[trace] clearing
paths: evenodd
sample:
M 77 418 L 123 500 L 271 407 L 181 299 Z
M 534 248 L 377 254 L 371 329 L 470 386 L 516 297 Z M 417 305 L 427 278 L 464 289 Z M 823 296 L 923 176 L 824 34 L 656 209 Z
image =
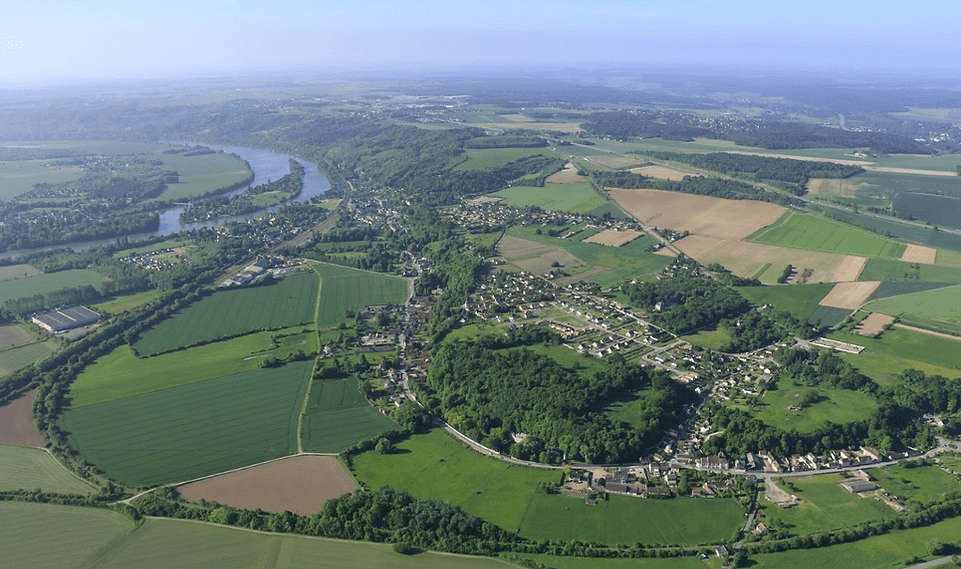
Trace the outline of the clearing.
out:
M 623 231 L 613 230 L 605 230 L 592 236 L 582 241 L 585 243 L 594 243 L 607 246 L 615 247 L 619 247 L 626 244 L 643 235 L 643 232 L 630 230 Z
M 44 443 L 43 439 L 32 421 L 32 407 L 36 397 L 36 391 L 30 391 L 18 398 L 0 407 L 0 443 L 23 446 L 42 447 Z
M 894 322 L 894 317 L 878 313 L 872 313 L 858 324 L 853 330 L 854 333 L 865 336 L 874 336 L 884 331 L 886 327 Z
M 908 244 L 905 251 L 899 261 L 914 263 L 919 263 L 933 265 L 935 262 L 937 254 L 937 250 L 933 248 L 914 244 Z
M 860 282 L 840 282 L 834 286 L 830 292 L 820 301 L 819 305 L 838 308 L 851 309 L 856 309 L 863 305 L 881 283 L 878 281 L 864 281 Z

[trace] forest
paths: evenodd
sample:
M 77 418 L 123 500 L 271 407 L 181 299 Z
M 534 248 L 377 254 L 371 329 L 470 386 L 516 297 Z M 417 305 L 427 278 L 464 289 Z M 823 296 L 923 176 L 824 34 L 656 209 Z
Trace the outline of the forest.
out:
M 686 270 L 678 270 L 674 277 L 662 279 L 654 282 L 622 285 L 622 289 L 628 296 L 633 305 L 649 313 L 651 321 L 677 334 L 682 334 L 704 327 L 719 324 L 722 320 L 735 318 L 747 312 L 751 307 L 750 303 L 736 291 L 713 279 L 696 277 Z
M 685 176 L 682 181 L 662 180 L 626 171 L 595 171 L 590 172 L 592 177 L 599 186 L 628 189 L 654 189 L 737 200 L 753 200 L 766 201 L 782 205 L 802 205 L 801 201 L 790 196 L 768 190 L 739 181 L 707 176 Z

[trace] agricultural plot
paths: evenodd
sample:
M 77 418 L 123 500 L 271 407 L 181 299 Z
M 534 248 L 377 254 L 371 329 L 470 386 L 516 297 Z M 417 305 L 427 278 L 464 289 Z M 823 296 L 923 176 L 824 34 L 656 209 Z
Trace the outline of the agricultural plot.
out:
M 12 265 L 0 267 L 0 281 L 4 281 L 27 277 L 33 276 L 41 274 L 42 272 L 28 264 L 19 264 L 15 265 Z
M 765 501 L 763 510 L 767 525 L 777 528 L 788 528 L 792 534 L 803 535 L 847 527 L 884 518 L 896 517 L 897 513 L 887 505 L 870 497 L 853 494 L 841 487 L 839 483 L 849 477 L 839 474 L 827 474 L 800 478 L 781 479 L 776 482 L 785 492 L 795 495 L 799 498 L 800 504 L 794 508 L 784 509 Z
M 590 181 L 587 177 L 578 174 L 578 167 L 569 161 L 562 170 L 548 177 L 545 182 L 557 184 L 567 184 L 586 183 Z
M 439 429 L 435 429 L 427 434 L 414 436 L 397 444 L 400 453 L 384 455 L 371 451 L 355 457 L 353 471 L 356 478 L 372 489 L 387 485 L 407 492 L 418 498 L 435 498 L 443 500 L 487 521 L 511 531 L 519 530 L 533 497 L 538 493 L 537 483 L 558 483 L 561 475 L 560 470 L 539 469 L 512 465 L 474 452 Z
M 829 421 L 838 424 L 843 424 L 868 418 L 877 406 L 876 400 L 870 395 L 857 391 L 817 387 L 817 401 L 798 410 L 788 409 L 796 406 L 804 394 L 815 388 L 793 385 L 791 381 L 781 380 L 776 390 L 768 390 L 761 399 L 758 407 L 749 411 L 752 415 L 767 424 L 788 431 L 794 430 L 800 433 L 812 433 Z
M 562 267 L 566 269 L 573 269 L 584 265 L 578 258 L 565 251 L 558 245 L 550 245 L 524 239 L 508 234 L 503 237 L 498 245 L 498 251 L 500 255 L 520 268 L 529 272 L 540 275 L 550 272 L 555 267 Z
M 32 407 L 36 397 L 36 391 L 30 391 L 0 407 L 0 444 L 40 447 L 44 444 L 43 438 L 32 421 Z
M 686 556 L 670 558 L 638 558 L 630 559 L 608 558 L 597 558 L 522 554 L 517 556 L 518 559 L 527 559 L 557 569 L 704 569 L 708 566 L 695 556 Z M 509 559 L 513 558 L 504 556 Z
M 901 500 L 928 503 L 941 500 L 946 494 L 961 490 L 961 484 L 956 477 L 943 471 L 937 465 L 920 466 L 912 464 L 899 463 L 895 465 L 869 471 L 876 479 L 876 483 L 888 492 Z
M 831 290 L 819 303 L 821 306 L 825 306 L 852 310 L 861 306 L 873 293 L 881 283 L 877 281 L 864 281 L 860 282 L 841 282 L 835 285 Z
M 756 306 L 771 304 L 777 312 L 786 311 L 799 320 L 807 322 L 819 308 L 819 301 L 831 290 L 832 285 L 828 283 L 816 284 L 780 286 L 745 287 L 736 287 L 737 291 L 748 299 Z
M 611 247 L 619 247 L 628 243 L 645 234 L 639 231 L 625 230 L 627 231 L 605 230 L 581 241 L 585 243 L 594 243 Z
M 166 291 L 154 289 L 146 291 L 119 297 L 89 306 L 99 313 L 116 314 L 139 307 L 165 295 Z
M 556 183 L 546 182 L 543 187 L 525 186 L 514 186 L 488 195 L 503 198 L 505 204 L 522 208 L 532 206 L 536 206 L 549 211 L 558 211 L 576 213 L 587 213 L 605 204 L 607 200 L 596 192 L 591 184 L 585 182 L 571 183 Z
M 318 277 L 312 273 L 303 273 L 289 276 L 280 281 L 270 285 L 218 291 L 193 304 L 145 333 L 134 345 L 134 349 L 141 355 L 164 353 L 180 347 L 259 330 L 283 328 L 313 321 L 318 287 Z
M 961 226 L 959 222 L 961 211 L 961 198 L 908 192 L 898 194 L 892 205 L 893 209 L 900 216 L 909 216 L 909 218 L 923 220 L 928 224 L 956 228 Z
M 158 199 L 165 200 L 175 200 L 188 199 L 238 183 L 248 178 L 252 172 L 243 160 L 234 155 L 218 152 L 218 153 L 193 156 L 185 156 L 181 154 L 158 154 L 157 158 L 163 161 L 166 168 L 177 171 L 179 175 L 178 183 L 170 184 Z
M 866 231 L 839 223 L 820 216 L 791 212 L 775 224 L 749 236 L 748 241 L 786 247 L 818 250 L 870 257 L 877 257 L 899 259 L 904 253 L 907 246 Z
M 855 327 L 852 331 L 857 334 L 864 336 L 874 336 L 883 332 L 885 328 L 894 322 L 893 317 L 878 313 L 873 313 L 859 323 Z
M 457 165 L 453 170 L 460 171 L 493 170 L 527 157 L 544 155 L 549 156 L 555 156 L 555 153 L 545 148 L 497 148 L 493 149 L 466 149 L 467 160 Z
M 903 254 L 899 260 L 903 262 L 916 263 L 934 265 L 936 261 L 937 251 L 936 249 L 913 244 L 908 244 Z
M 870 304 L 870 309 L 875 312 L 896 316 L 904 314 L 947 323 L 961 323 L 961 288 L 953 286 L 929 291 L 908 294 L 879 300 Z
M 76 269 L 52 273 L 38 274 L 31 276 L 4 281 L 0 291 L 0 304 L 9 300 L 48 293 L 64 289 L 90 285 L 98 288 L 110 279 L 91 270 L 85 269 Z
M 70 472 L 44 450 L 33 448 L 0 444 L 0 491 L 21 490 L 32 490 L 39 488 L 45 492 L 89 495 L 99 491 L 95 486 L 82 480 Z
M 108 510 L 34 503 L 5 501 L 0 503 L 0 549 L 3 553 L 2 564 L 6 567 L 42 567 L 46 569 L 67 569 L 96 565 L 110 548 L 134 529 L 134 523 L 126 517 Z
M 961 253 L 961 234 L 953 231 L 936 230 L 879 219 L 869 215 L 844 212 L 833 212 L 836 216 L 860 227 L 865 227 L 890 237 L 931 247 L 939 250 L 939 260 L 945 249 Z
M 952 266 L 930 265 L 883 259 L 869 259 L 858 277 L 858 280 L 869 281 L 881 281 L 885 284 L 895 282 L 922 283 L 952 283 L 961 284 L 961 269 Z
M 62 416 L 62 425 L 70 433 L 69 442 L 86 459 L 96 464 L 110 476 L 127 484 L 136 486 L 189 480 L 277 458 L 296 452 L 298 417 L 312 369 L 312 362 L 300 362 L 279 368 L 263 369 L 70 410 Z
M 853 334 L 838 332 L 829 334 L 828 338 L 860 345 L 867 348 L 859 355 L 836 352 L 839 356 L 848 361 L 862 372 L 883 385 L 887 384 L 905 369 L 918 369 L 928 374 L 935 374 L 953 378 L 961 377 L 961 352 L 958 348 L 959 344 L 957 339 L 944 338 L 920 332 L 898 328 L 893 328 L 884 332 L 880 338 L 869 338 Z
M 47 183 L 54 184 L 79 179 L 83 174 L 82 170 L 75 166 L 60 166 L 56 165 L 57 160 L 44 160 L 23 160 L 0 163 L 0 200 L 11 200 L 22 194 L 32 190 L 34 185 L 40 183 Z
M 826 306 L 822 306 L 809 318 L 808 322 L 818 325 L 832 327 L 842 323 L 851 314 L 851 310 L 847 309 Z
M 16 324 L 0 324 L 0 350 L 4 350 L 28 344 L 34 340 L 34 336 L 18 325 Z
M 342 451 L 362 440 L 368 439 L 388 430 L 395 430 L 398 426 L 370 404 L 358 388 L 358 380 L 353 376 L 343 379 L 313 380 L 302 427 L 302 443 L 305 451 L 334 453 Z
M 259 509 L 269 512 L 279 512 L 289 511 L 296 514 L 309 516 L 318 511 L 327 500 L 355 490 L 357 485 L 335 457 L 299 455 L 286 458 L 181 486 L 177 489 L 181 496 L 190 501 L 206 500 L 228 505 L 236 508 Z
M 560 495 L 536 494 L 531 502 L 520 529 L 520 535 L 537 540 L 545 539 L 578 540 L 603 543 L 607 545 L 626 545 L 640 542 L 646 545 L 663 544 L 694 545 L 704 543 L 720 543 L 731 538 L 743 521 L 744 513 L 742 507 L 732 499 L 705 500 L 692 498 L 679 498 L 671 500 L 658 500 L 619 496 L 613 496 L 594 505 L 587 505 L 583 499 Z
M 407 300 L 410 286 L 406 280 L 396 277 L 333 265 L 316 263 L 312 265 L 315 271 L 320 277 L 320 297 L 316 318 L 318 327 L 335 325 L 346 321 L 345 311 L 360 311 L 367 306 L 385 305 L 390 303 L 401 304 Z
M 656 165 L 633 168 L 629 170 L 632 173 L 638 174 L 658 179 L 677 181 L 682 181 L 685 176 L 697 176 L 697 174 L 693 174 L 669 167 Z

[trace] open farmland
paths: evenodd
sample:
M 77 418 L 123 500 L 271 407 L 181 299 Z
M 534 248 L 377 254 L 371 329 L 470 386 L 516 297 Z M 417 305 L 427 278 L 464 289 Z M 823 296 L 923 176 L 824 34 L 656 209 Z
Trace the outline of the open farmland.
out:
M 36 391 L 30 391 L 0 407 L 0 443 L 11 445 L 42 447 L 44 442 L 32 419 L 32 407 L 36 397 Z
M 27 277 L 40 274 L 42 272 L 28 264 L 15 264 L 17 265 L 12 265 L 0 267 L 0 281 L 4 281 Z
M 610 195 L 629 213 L 647 225 L 669 228 L 678 231 L 688 231 L 694 235 L 725 239 L 743 239 L 762 228 L 777 222 L 786 212 L 785 207 L 767 202 L 748 200 L 733 200 L 658 190 L 610 189 Z
M 518 160 L 532 156 L 556 156 L 556 154 L 546 148 L 495 148 L 491 149 L 466 149 L 467 160 L 456 166 L 454 171 L 491 170 L 500 168 Z
M 558 211 L 576 213 L 588 213 L 605 204 L 606 200 L 596 192 L 591 184 L 585 182 L 571 183 L 556 183 L 546 182 L 543 187 L 527 186 L 514 186 L 488 195 L 501 198 L 508 205 L 522 208 L 534 206 L 550 211 Z
M 961 490 L 961 484 L 956 477 L 943 471 L 940 467 L 935 465 L 921 466 L 914 464 L 899 463 L 887 467 L 871 470 L 871 474 L 875 477 L 877 484 L 902 501 L 913 501 L 921 503 L 929 503 L 942 500 L 948 494 Z
M 142 355 L 163 353 L 181 347 L 258 330 L 283 328 L 313 321 L 317 296 L 318 278 L 313 272 L 291 275 L 271 285 L 217 291 L 193 304 L 145 333 L 134 345 L 134 349 Z
M 894 322 L 893 317 L 878 313 L 872 313 L 858 324 L 853 330 L 854 333 L 865 336 L 874 336 L 883 332 L 885 328 Z
M 554 262 L 567 269 L 572 269 L 584 265 L 581 261 L 571 254 L 562 249 L 559 245 L 550 245 L 527 240 L 507 234 L 498 242 L 498 251 L 503 257 L 517 266 L 527 271 L 538 275 L 547 273 L 554 269 Z
M 936 263 L 957 266 L 957 263 L 943 263 L 941 259 L 944 255 L 946 249 L 956 253 L 961 251 L 961 234 L 953 231 L 935 230 L 930 228 L 908 225 L 885 219 L 880 219 L 867 214 L 860 214 L 848 212 L 833 212 L 835 216 L 846 221 L 905 241 L 912 242 L 938 249 L 939 253 Z
M 936 263 L 937 250 L 933 248 L 912 244 L 908 244 L 903 254 L 900 259 L 902 262 L 917 263 L 932 265 Z
M 340 452 L 362 440 L 371 438 L 387 430 L 397 430 L 397 425 L 368 403 L 366 397 L 359 391 L 357 379 L 352 376 L 344 379 L 334 379 L 316 380 L 312 382 L 302 427 L 303 446 L 305 451 L 335 453 Z
M 195 482 L 179 487 L 178 492 L 187 500 L 196 501 L 203 499 L 239 508 L 277 512 L 289 511 L 296 514 L 309 516 L 318 511 L 327 500 L 355 490 L 357 485 L 335 457 L 298 455 Z
M 90 308 L 100 313 L 113 314 L 117 314 L 141 306 L 166 294 L 163 290 L 152 289 L 147 291 L 121 296 L 105 301 L 90 305 Z
M 20 326 L 16 324 L 0 324 L 0 350 L 4 350 L 21 346 L 31 343 L 34 339 L 33 335 L 26 331 Z
M 685 176 L 697 176 L 697 174 L 693 174 L 669 167 L 657 165 L 653 166 L 646 166 L 629 169 L 631 173 L 647 176 L 652 178 L 675 181 L 682 181 Z
M 870 304 L 870 310 L 893 316 L 910 315 L 950 323 L 961 323 L 961 287 L 954 286 L 888 298 L 876 301 Z
M 870 257 L 877 257 L 898 259 L 904 254 L 906 246 L 867 231 L 842 224 L 826 218 L 815 215 L 790 212 L 776 223 L 749 236 L 749 241 L 779 246 L 818 250 Z
M 819 305 L 853 310 L 861 306 L 881 284 L 879 281 L 864 281 L 860 282 L 841 282 L 835 285 L 827 295 L 820 301 Z
M 886 259 L 869 259 L 858 277 L 858 280 L 869 281 L 877 280 L 886 283 L 896 282 L 951 283 L 961 284 L 961 269 L 952 266 L 932 265 L 917 263 L 911 263 Z M 943 255 L 939 251 L 939 256 Z
M 165 200 L 180 200 L 199 196 L 241 182 L 253 174 L 245 162 L 236 156 L 221 152 L 191 156 L 180 154 L 158 154 L 158 158 L 164 162 L 165 167 L 179 172 L 179 183 L 168 184 L 166 189 L 158 199 Z
M 0 491 L 41 489 L 46 492 L 90 495 L 98 490 L 95 486 L 82 480 L 69 471 L 45 450 L 19 446 L 0 444 Z
M 546 183 L 567 184 L 586 183 L 590 180 L 586 177 L 578 174 L 578 167 L 569 161 L 562 170 L 546 178 Z
M 136 486 L 189 480 L 292 454 L 297 451 L 297 423 L 313 362 L 299 362 L 279 368 L 263 369 L 70 410 L 63 415 L 62 424 L 70 434 L 70 443 L 86 459 L 94 463 L 110 476 L 127 484 Z
M 373 306 L 389 304 L 402 304 L 407 300 L 409 292 L 409 283 L 401 278 L 329 264 L 313 263 L 313 269 L 320 277 L 320 298 L 317 310 L 317 325 L 321 327 L 335 325 L 345 321 L 345 311 L 360 311 L 367 306 Z
M 605 230 L 581 241 L 585 243 L 593 243 L 613 247 L 619 247 L 628 243 L 645 234 L 642 232 L 629 230 L 625 231 L 609 230 Z
M 940 337 L 920 332 L 895 327 L 884 332 L 880 338 L 872 338 L 841 332 L 834 332 L 827 336 L 832 339 L 864 346 L 865 350 L 858 355 L 837 352 L 838 356 L 848 361 L 866 375 L 884 385 L 888 384 L 905 369 L 918 369 L 928 374 L 936 374 L 951 378 L 961 377 L 961 353 L 957 339 Z
M 708 565 L 695 556 L 685 556 L 669 558 L 614 558 L 558 556 L 521 554 L 517 558 L 531 560 L 556 569 L 705 569 Z
M 78 166 L 57 165 L 57 160 L 40 159 L 38 160 L 22 160 L 6 162 L 0 162 L 0 200 L 10 200 L 33 189 L 34 185 L 40 183 L 54 184 L 78 179 L 84 174 Z
M 739 287 L 735 289 L 757 306 L 769 303 L 778 311 L 786 311 L 799 320 L 806 321 L 818 310 L 820 300 L 831 290 L 832 285 L 828 283 L 818 284 L 769 286 L 757 287 Z
M 79 287 L 89 285 L 98 288 L 110 279 L 91 270 L 85 269 L 76 269 L 53 273 L 37 274 L 33 276 L 4 281 L 0 291 L 0 305 L 8 300 L 41 294 L 45 294 L 66 288 Z

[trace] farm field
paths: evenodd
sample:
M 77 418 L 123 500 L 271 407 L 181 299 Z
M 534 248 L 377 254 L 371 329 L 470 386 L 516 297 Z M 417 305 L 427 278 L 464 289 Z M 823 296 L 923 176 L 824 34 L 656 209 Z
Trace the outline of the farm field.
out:
M 955 286 L 951 283 L 904 281 L 901 282 L 895 281 L 889 282 L 882 282 L 867 299 L 868 303 L 879 300 L 908 295 Z
M 884 282 L 918 282 L 951 283 L 961 284 L 961 268 L 939 265 L 932 265 L 917 263 L 910 263 L 897 260 L 881 259 L 874 258 L 868 260 L 857 280 L 869 281 L 876 280 Z
M 15 264 L 17 265 L 12 265 L 0 267 L 0 281 L 4 281 L 27 277 L 41 274 L 42 272 L 28 264 Z
M 914 219 L 920 219 L 929 224 L 954 228 L 961 227 L 959 223 L 959 213 L 961 213 L 961 198 L 908 192 L 904 192 L 898 195 L 893 204 L 893 209 L 901 216 L 909 216 Z
M 628 559 L 606 558 L 570 557 L 521 554 L 518 558 L 531 560 L 556 569 L 704 569 L 709 566 L 696 557 L 690 556 L 671 558 L 644 558 Z
M 536 206 L 548 211 L 558 211 L 576 213 L 587 213 L 605 204 L 607 200 L 598 194 L 588 182 L 571 183 L 556 183 L 546 182 L 543 187 L 525 186 L 514 186 L 488 195 L 503 198 L 505 204 L 522 208 L 532 206 Z
M 83 481 L 65 468 L 53 457 L 44 450 L 28 447 L 0 444 L 0 491 L 41 489 L 46 492 L 90 495 L 100 490 L 93 485 Z
M 860 307 L 875 291 L 881 283 L 878 281 L 863 281 L 859 282 L 841 282 L 836 284 L 831 290 L 819 303 L 821 306 L 825 306 L 852 310 Z
M 942 338 L 927 334 L 898 328 L 892 328 L 885 332 L 877 339 L 841 332 L 835 332 L 828 335 L 829 338 L 865 346 L 865 351 L 858 355 L 836 352 L 839 356 L 848 361 L 866 375 L 884 385 L 891 381 L 904 370 L 913 368 L 921 370 L 928 374 L 936 374 L 951 378 L 961 377 L 961 351 L 958 350 L 959 342 L 953 339 Z
M 894 316 L 905 314 L 915 315 L 923 318 L 942 321 L 956 324 L 961 323 L 961 287 L 953 286 L 878 300 L 870 304 L 870 310 Z
M 906 246 L 867 231 L 839 223 L 817 215 L 789 212 L 776 223 L 747 237 L 752 242 L 787 247 L 818 250 L 870 257 L 884 257 L 898 259 L 905 253 Z
M 39 447 L 43 446 L 44 441 L 32 420 L 32 407 L 36 397 L 36 391 L 30 391 L 0 407 L 0 443 L 4 444 L 13 445 Z
M 936 465 L 907 467 L 901 463 L 896 465 L 870 470 L 871 475 L 876 478 L 876 483 L 887 491 L 901 500 L 925 503 L 941 500 L 945 494 L 961 490 L 961 483 L 953 476 L 945 472 Z
M 78 408 L 93 404 L 124 398 L 258 369 L 266 356 L 283 357 L 301 348 L 308 354 L 316 350 L 316 336 L 311 332 L 292 337 L 303 337 L 303 345 L 274 348 L 271 337 L 279 333 L 296 332 L 301 328 L 295 328 L 290 331 L 262 332 L 147 358 L 137 358 L 130 346 L 121 346 L 109 354 L 103 356 L 82 371 L 70 388 L 71 407 Z
M 117 314 L 143 305 L 151 301 L 164 296 L 165 291 L 153 289 L 147 291 L 119 297 L 99 303 L 90 305 L 90 308 L 100 313 Z
M 800 433 L 811 433 L 829 421 L 838 425 L 868 418 L 877 406 L 876 400 L 869 395 L 858 391 L 820 387 L 816 388 L 819 398 L 817 402 L 798 411 L 790 411 L 787 407 L 796 405 L 801 395 L 815 388 L 801 385 L 795 385 L 789 380 L 781 379 L 776 390 L 768 390 L 761 399 L 759 407 L 750 411 L 753 416 L 767 424 L 788 431 L 795 430 Z
M 28 344 L 35 340 L 34 336 L 18 324 L 0 324 L 0 350 L 4 350 Z
M 273 284 L 237 289 L 219 290 L 189 306 L 143 334 L 133 347 L 141 355 L 164 353 L 180 347 L 263 329 L 283 328 L 313 321 L 319 281 L 314 273 L 293 274 Z
M 33 276 L 11 280 L 3 281 L 3 285 L 0 289 L 0 304 L 10 300 L 40 294 L 45 294 L 62 289 L 89 285 L 98 288 L 110 279 L 88 269 L 75 269 L 53 273 L 38 274 Z
M 70 569 L 89 565 L 94 566 L 103 559 L 102 555 L 114 546 L 134 529 L 134 523 L 126 517 L 108 510 L 23 502 L 0 501 L 0 549 L 3 553 L 2 564 L 6 567 L 42 567 L 46 569 Z
M 848 309 L 825 306 L 821 306 L 809 319 L 810 323 L 819 325 L 832 327 L 842 323 L 851 313 L 852 311 Z
M 493 170 L 526 157 L 543 155 L 550 156 L 559 156 L 544 146 L 539 148 L 503 148 L 481 149 L 466 149 L 467 160 L 457 165 L 453 170 L 458 171 Z
M 879 219 L 867 214 L 858 214 L 847 212 L 839 212 L 835 211 L 831 214 L 852 224 L 869 228 L 873 231 L 884 232 L 891 237 L 939 249 L 939 259 L 935 262 L 942 264 L 940 257 L 943 252 L 942 248 L 957 252 L 961 252 L 961 234 L 950 231 L 936 231 L 926 228 L 903 224 L 883 219 Z
M 54 164 L 60 160 L 52 159 L 5 161 L 0 164 L 0 200 L 10 200 L 33 189 L 34 184 L 47 183 L 54 184 L 79 179 L 83 174 L 82 170 L 75 166 L 58 166 Z
M 831 289 L 834 285 L 827 283 L 817 284 L 773 286 L 751 287 L 736 287 L 737 291 L 748 299 L 756 306 L 760 306 L 770 303 L 776 311 L 786 311 L 799 320 L 806 321 L 818 310 L 820 301 Z
M 203 499 L 239 508 L 281 513 L 285 511 L 308 516 L 317 512 L 327 500 L 355 490 L 357 486 L 349 474 L 335 457 L 298 455 L 218 476 L 181 486 L 177 490 L 183 498 L 192 501 Z
M 65 429 L 71 433 L 69 441 L 86 459 L 96 464 L 113 478 L 133 486 L 184 481 L 249 465 L 294 453 L 297 449 L 297 423 L 313 362 L 299 362 L 279 368 L 262 369 L 70 410 L 63 414 L 61 421 Z
M 382 455 L 372 451 L 353 458 L 353 472 L 356 478 L 372 489 L 387 485 L 405 491 L 418 498 L 435 498 L 443 500 L 487 521 L 510 531 L 518 531 L 533 498 L 539 491 L 536 486 L 540 482 L 557 483 L 562 475 L 560 470 L 531 468 L 513 465 L 478 454 L 437 428 L 426 434 L 415 435 L 397 444 L 402 453 Z
M 302 442 L 304 450 L 308 452 L 338 453 L 362 440 L 371 438 L 387 430 L 396 430 L 398 425 L 385 416 L 377 409 L 371 406 L 358 388 L 358 380 L 353 376 L 343 379 L 313 380 L 302 425 Z
M 316 319 L 318 327 L 332 326 L 346 321 L 345 311 L 358 311 L 369 305 L 402 304 L 407 300 L 409 292 L 408 282 L 401 278 L 334 265 L 319 263 L 312 263 L 313 270 L 320 276 L 320 297 Z
M 194 197 L 238 183 L 249 177 L 252 172 L 243 160 L 231 154 L 219 152 L 218 153 L 193 156 L 185 156 L 181 154 L 158 154 L 157 158 L 163 161 L 166 168 L 177 171 L 179 175 L 179 183 L 169 185 L 158 199 L 163 200 L 177 200 Z
M 646 545 L 663 544 L 695 545 L 703 543 L 720 543 L 731 538 L 743 522 L 744 512 L 742 507 L 733 499 L 714 499 L 678 498 L 670 500 L 647 499 L 613 495 L 595 505 L 587 505 L 583 499 L 560 495 L 547 495 L 539 492 L 533 498 L 521 524 L 520 535 L 537 540 L 546 539 L 577 540 L 603 543 L 609 545 L 627 545 L 640 542 Z
M 605 230 L 581 240 L 585 243 L 594 243 L 612 247 L 619 247 L 631 242 L 631 241 L 646 234 L 644 232 L 629 230 L 625 231 L 609 230 Z

